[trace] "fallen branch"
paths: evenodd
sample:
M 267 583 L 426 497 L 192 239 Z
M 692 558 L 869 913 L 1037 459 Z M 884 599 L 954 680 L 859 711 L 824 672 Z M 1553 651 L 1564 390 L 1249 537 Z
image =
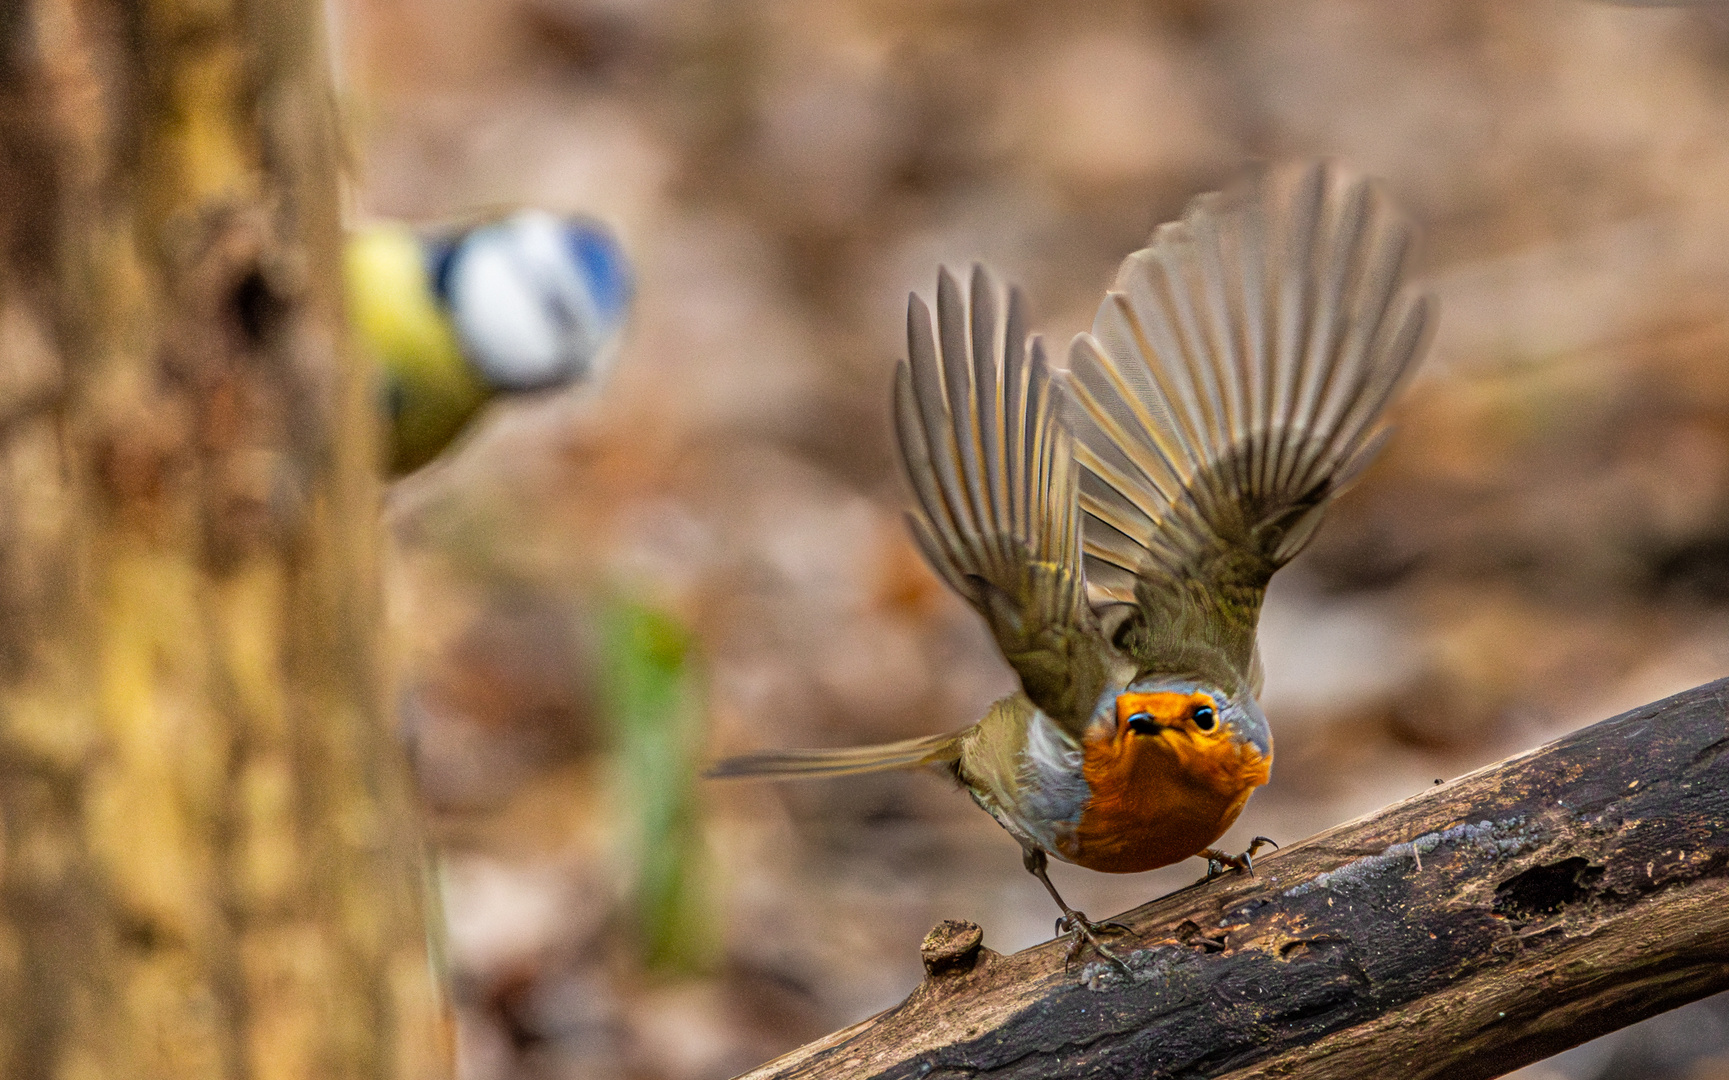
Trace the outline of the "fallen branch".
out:
M 1221 1077 L 1278 1076 L 1471 1080 L 1500 1074 L 1729 986 L 1729 679 L 1615 717 L 1259 859 L 1257 879 L 1234 875 L 1179 891 L 1123 916 L 1134 932 L 1119 942 L 1135 973 L 1131 980 L 1099 963 L 1064 971 L 1062 944 L 1048 943 L 1004 958 L 982 947 L 969 923 L 940 925 L 926 941 L 927 978 L 902 1005 L 747 1073 L 749 1080 L 802 1077 Z

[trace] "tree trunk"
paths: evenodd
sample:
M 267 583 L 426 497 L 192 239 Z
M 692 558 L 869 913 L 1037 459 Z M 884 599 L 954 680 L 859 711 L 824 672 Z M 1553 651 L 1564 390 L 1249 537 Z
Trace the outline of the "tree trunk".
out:
M 0 1076 L 13 1077 L 368 1077 L 441 1075 L 448 1042 L 427 965 L 419 852 L 407 782 L 384 716 L 378 649 L 377 494 L 370 380 L 349 361 L 341 330 L 336 139 L 319 4 L 310 0 L 15 0 L 0 7 Z

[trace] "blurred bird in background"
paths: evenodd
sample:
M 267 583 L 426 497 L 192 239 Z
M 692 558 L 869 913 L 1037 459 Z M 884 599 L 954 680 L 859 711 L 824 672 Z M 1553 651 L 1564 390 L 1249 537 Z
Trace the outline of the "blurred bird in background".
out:
M 1088 333 L 1073 341 L 1068 376 L 1050 368 L 1039 339 L 1026 340 L 1024 304 L 1012 290 L 1001 319 L 997 286 L 975 267 L 968 302 L 946 270 L 939 277 L 935 331 L 923 301 L 909 299 L 908 358 L 896 372 L 894 410 L 903 464 L 922 510 L 908 519 L 927 561 L 987 622 L 1024 691 L 995 703 L 980 721 L 959 732 L 874 747 L 786 751 L 729 759 L 710 769 L 712 777 L 815 776 L 933 767 L 952 777 L 1023 846 L 1025 864 L 1063 910 L 1057 928 L 1120 964 L 1096 936 L 1103 928 L 1068 906 L 1046 876 L 1049 855 L 1102 872 L 1141 872 L 1197 855 L 1249 870 L 1262 837 L 1242 856 L 1210 849 L 1270 774 L 1273 738 L 1256 698 L 1262 682 L 1255 633 L 1268 579 L 1307 545 L 1329 504 L 1379 449 L 1380 418 L 1419 360 L 1432 321 L 1430 303 L 1400 288 L 1411 231 L 1369 184 L 1317 164 L 1259 175 L 1234 190 L 1204 196 L 1124 262 Z
M 433 459 L 455 440 L 482 406 L 497 395 L 533 392 L 600 381 L 616 355 L 635 284 L 629 263 L 612 233 L 595 221 L 529 210 L 461 230 L 422 233 L 396 221 L 373 224 L 352 233 L 347 244 L 345 272 L 350 318 L 363 345 L 379 364 L 392 474 L 410 473 Z M 632 847 L 638 853 L 633 898 L 646 964 L 655 969 L 693 970 L 712 952 L 695 881 L 700 873 L 693 790 L 695 739 L 700 711 L 688 633 L 674 617 L 631 594 L 592 598 L 587 617 L 601 625 L 601 676 L 606 743 L 619 763 L 620 802 L 630 807 Z
M 633 278 L 629 263 L 611 232 L 595 221 L 529 210 L 453 233 L 421 233 L 397 221 L 369 225 L 350 235 L 344 259 L 350 322 L 382 371 L 382 401 L 388 417 L 390 471 L 398 475 L 421 467 L 442 452 L 493 395 L 550 389 L 600 380 L 614 357 L 632 296 Z

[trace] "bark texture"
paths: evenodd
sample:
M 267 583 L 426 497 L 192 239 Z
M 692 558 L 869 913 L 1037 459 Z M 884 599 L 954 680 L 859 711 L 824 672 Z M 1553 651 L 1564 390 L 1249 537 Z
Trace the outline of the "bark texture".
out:
M 1179 891 L 1123 916 L 1134 932 L 1119 941 L 1133 978 L 1095 963 L 1065 972 L 1060 942 L 1003 957 L 981 948 L 957 960 L 937 946 L 958 936 L 951 930 L 926 940 L 928 978 L 904 1004 L 747 1074 L 754 1079 L 803 1077 L 1139 1077 L 1478 1078 L 1494 1076 L 1729 986 L 1729 679 L 1613 718 L 1257 860 L 1257 878 L 1234 875 Z
M 377 501 L 371 386 L 344 353 L 339 292 L 338 159 L 320 5 L 314 0 L 20 0 L 0 6 L 0 1076 L 39 1078 L 394 1077 L 442 1074 L 447 1041 L 426 959 L 420 862 L 407 785 L 383 712 L 378 652 Z

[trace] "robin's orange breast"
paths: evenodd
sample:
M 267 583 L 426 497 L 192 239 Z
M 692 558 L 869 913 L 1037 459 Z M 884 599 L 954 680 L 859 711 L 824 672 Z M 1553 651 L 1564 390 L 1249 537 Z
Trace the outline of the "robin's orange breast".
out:
M 1154 736 L 1121 730 L 1087 742 L 1082 765 L 1090 793 L 1073 834 L 1062 845 L 1064 858 L 1093 870 L 1121 873 L 1138 872 L 1172 864 L 1197 854 L 1216 841 L 1235 820 L 1254 789 L 1268 780 L 1271 762 L 1251 745 L 1228 738 L 1201 740 L 1181 731 L 1167 729 Z

